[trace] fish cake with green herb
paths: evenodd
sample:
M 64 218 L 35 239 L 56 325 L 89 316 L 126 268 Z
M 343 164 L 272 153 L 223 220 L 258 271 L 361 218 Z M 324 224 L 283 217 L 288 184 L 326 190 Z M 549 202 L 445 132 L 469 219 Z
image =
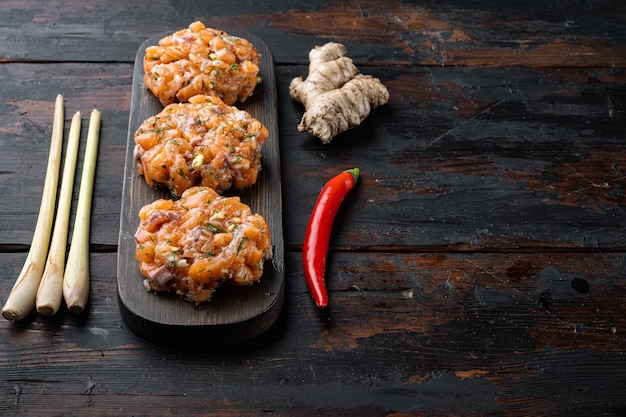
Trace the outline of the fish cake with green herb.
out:
M 220 285 L 246 286 L 261 280 L 265 261 L 272 257 L 271 237 L 269 227 L 261 215 L 253 214 L 249 206 L 241 202 L 239 197 L 225 197 L 206 187 L 194 187 L 185 191 L 178 200 L 159 199 L 143 207 L 139 212 L 140 223 L 134 237 L 136 242 L 136 257 L 141 272 L 144 277 L 144 287 L 149 291 L 174 293 L 194 303 L 207 302 Z
M 158 44 L 146 48 L 143 62 L 145 86 L 165 105 L 177 102 L 185 102 L 195 95 L 210 95 L 219 97 L 226 103 L 232 105 L 238 101 L 242 102 L 252 95 L 259 80 L 258 74 L 261 56 L 255 47 L 246 39 L 230 35 L 224 31 L 207 28 L 201 21 L 191 23 L 188 28 L 176 32 L 161 39 Z
M 245 111 L 226 104 L 219 98 L 208 96 L 195 96 L 187 103 L 176 103 L 168 105 L 160 113 L 145 120 L 134 134 L 135 145 L 134 152 L 138 172 L 152 188 L 169 190 L 174 196 L 179 196 L 188 188 L 198 185 L 210 187 L 220 193 L 230 188 L 244 189 L 256 183 L 261 166 L 262 146 L 269 134 L 268 129 L 258 120 Z

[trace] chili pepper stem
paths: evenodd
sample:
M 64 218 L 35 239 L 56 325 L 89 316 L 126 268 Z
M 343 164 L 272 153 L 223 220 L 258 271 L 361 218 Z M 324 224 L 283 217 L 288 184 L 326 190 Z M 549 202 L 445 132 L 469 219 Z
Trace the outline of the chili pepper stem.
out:
M 354 182 L 356 183 L 360 174 L 360 170 L 358 167 L 354 167 L 356 168 L 349 169 L 344 172 L 349 172 L 353 177 L 354 178 Z

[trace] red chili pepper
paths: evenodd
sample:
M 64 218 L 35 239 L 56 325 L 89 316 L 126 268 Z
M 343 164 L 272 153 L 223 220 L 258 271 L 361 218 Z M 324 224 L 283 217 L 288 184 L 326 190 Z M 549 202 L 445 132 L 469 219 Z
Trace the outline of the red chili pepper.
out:
M 328 303 L 328 298 L 325 281 L 326 262 L 331 230 L 337 212 L 345 196 L 356 184 L 359 174 L 359 167 L 344 171 L 327 182 L 320 193 L 309 220 L 304 240 L 303 251 L 303 264 L 306 281 L 313 298 L 319 308 L 325 308 Z

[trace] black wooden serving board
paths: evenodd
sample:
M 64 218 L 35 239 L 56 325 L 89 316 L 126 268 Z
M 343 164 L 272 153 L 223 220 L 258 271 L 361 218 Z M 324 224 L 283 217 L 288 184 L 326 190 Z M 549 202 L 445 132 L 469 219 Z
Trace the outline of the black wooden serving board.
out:
M 144 338 L 158 342 L 197 343 L 216 345 L 237 343 L 252 339 L 268 330 L 277 319 L 282 308 L 284 293 L 284 248 L 282 222 L 281 176 L 274 65 L 272 54 L 265 42 L 253 35 L 235 30 L 226 30 L 231 35 L 248 39 L 262 55 L 259 75 L 262 79 L 251 98 L 236 106 L 246 110 L 263 123 L 269 131 L 269 137 L 263 146 L 262 169 L 255 185 L 243 191 L 227 193 L 239 195 L 242 201 L 250 206 L 253 212 L 259 213 L 266 219 L 272 235 L 273 259 L 266 262 L 263 276 L 259 282 L 250 286 L 234 288 L 220 287 L 207 304 L 198 306 L 171 294 L 147 292 L 135 258 L 135 245 L 134 234 L 139 223 L 138 213 L 141 207 L 159 198 L 172 198 L 168 193 L 151 189 L 137 172 L 133 156 L 134 133 L 144 120 L 162 110 L 163 106 L 144 85 L 143 57 L 147 46 L 158 44 L 158 40 L 174 31 L 156 35 L 146 40 L 138 49 L 135 62 L 132 86 L 132 99 L 128 132 L 122 200 L 117 269 L 117 284 L 120 307 L 124 320 L 131 329 Z

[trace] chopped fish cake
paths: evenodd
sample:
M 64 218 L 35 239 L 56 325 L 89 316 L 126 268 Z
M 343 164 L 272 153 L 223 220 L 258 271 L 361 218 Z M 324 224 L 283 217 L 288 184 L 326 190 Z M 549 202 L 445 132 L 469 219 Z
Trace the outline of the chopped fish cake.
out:
M 137 262 L 144 278 L 144 286 L 148 291 L 171 292 L 195 303 L 207 302 L 219 285 L 228 284 L 239 286 L 249 285 L 261 279 L 265 260 L 272 257 L 270 229 L 260 214 L 252 214 L 250 207 L 240 201 L 239 197 L 225 197 L 206 187 L 193 187 L 183 193 L 179 200 L 160 199 L 143 207 L 139 212 L 140 223 L 135 234 Z
M 242 102 L 251 96 L 258 82 L 258 75 L 261 55 L 247 39 L 232 36 L 223 31 L 207 28 L 200 22 L 194 22 L 189 27 L 162 38 L 157 45 L 146 48 L 143 64 L 145 73 L 143 84 L 165 105 L 177 102 L 185 102 L 195 95 L 210 95 L 219 97 L 226 103 L 231 105 L 238 101 Z
M 226 104 L 217 97 L 203 96 L 195 96 L 187 103 L 176 103 L 168 105 L 160 113 L 145 120 L 134 134 L 135 145 L 134 152 L 138 173 L 144 177 L 146 182 L 154 188 L 168 190 L 177 197 L 188 188 L 198 185 L 209 187 L 220 193 L 230 188 L 243 189 L 256 183 L 261 165 L 261 149 L 269 134 L 267 128 L 247 112 Z

